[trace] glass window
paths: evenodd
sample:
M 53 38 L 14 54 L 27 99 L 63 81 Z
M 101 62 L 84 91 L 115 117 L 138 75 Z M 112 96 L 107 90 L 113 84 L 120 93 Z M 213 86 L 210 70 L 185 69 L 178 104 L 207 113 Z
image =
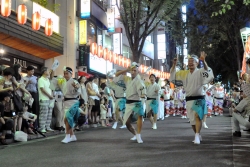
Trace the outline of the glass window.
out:
M 158 51 L 158 59 L 166 59 L 166 51 L 165 50 L 163 51 Z
M 164 42 L 165 43 L 166 42 L 165 38 L 165 34 L 161 34 L 157 35 L 157 42 L 159 43 L 160 42 Z
M 105 36 L 105 40 L 104 47 L 110 49 L 108 50 L 112 50 L 112 40 L 110 36 L 106 35 Z
M 89 21 L 88 21 L 87 25 L 88 24 L 87 28 L 88 42 L 90 44 L 94 42 L 98 42 L 96 40 L 96 26 Z
M 158 51 L 160 51 L 164 50 L 165 52 L 166 48 L 166 44 L 164 43 L 158 43 L 158 47 L 157 45 L 158 49 Z

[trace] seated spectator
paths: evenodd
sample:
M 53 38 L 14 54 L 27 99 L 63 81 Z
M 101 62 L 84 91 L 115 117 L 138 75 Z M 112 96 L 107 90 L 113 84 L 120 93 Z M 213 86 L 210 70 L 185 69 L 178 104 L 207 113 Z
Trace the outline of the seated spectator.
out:
M 33 133 L 32 128 L 37 129 L 37 115 L 33 114 L 29 112 L 28 111 L 28 106 L 26 103 L 23 108 L 23 114 L 22 118 L 23 116 L 22 127 L 22 131 L 26 130 L 28 134 L 34 134 L 34 131 Z
M 10 94 L 6 92 L 2 92 L 1 94 L 0 92 L 0 98 L 1 96 L 0 103 L 0 131 L 2 131 L 2 135 L 0 137 L 0 141 L 3 145 L 7 145 L 6 141 L 5 140 L 6 131 L 9 131 L 13 129 L 14 119 L 15 121 L 15 127 L 16 125 L 16 117 L 12 115 L 12 112 L 6 112 L 7 109 L 8 111 L 8 106 L 10 99 Z M 7 103 L 7 108 L 6 106 Z
M 234 128 L 235 132 L 234 131 L 233 136 L 240 137 L 241 137 L 241 133 L 240 124 L 244 126 L 248 129 L 250 129 L 250 122 L 244 118 L 247 117 L 250 115 L 250 97 L 248 97 L 244 96 L 243 100 L 237 105 L 233 111 L 234 111 L 232 115 L 233 117 L 234 124 Z
M 80 99 L 79 102 L 79 111 L 81 115 L 80 116 L 78 119 L 77 125 L 75 126 L 75 130 L 78 131 L 80 131 L 79 127 L 81 127 L 84 123 L 85 125 L 85 123 L 87 119 L 88 109 L 87 104 L 86 104 L 84 99 Z

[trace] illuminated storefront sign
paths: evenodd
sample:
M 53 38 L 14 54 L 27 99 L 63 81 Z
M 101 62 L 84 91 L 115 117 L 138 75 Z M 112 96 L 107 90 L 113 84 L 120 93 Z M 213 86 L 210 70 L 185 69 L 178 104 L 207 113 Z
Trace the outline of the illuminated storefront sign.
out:
M 117 34 L 113 34 L 113 49 L 114 53 L 121 54 L 122 52 L 122 34 L 120 33 L 115 33 Z
M 107 9 L 107 15 L 108 29 L 107 31 L 110 32 L 115 32 L 115 17 L 114 19 L 115 15 L 115 10 L 112 6 L 112 8 Z
M 87 44 L 87 21 L 86 20 L 82 20 L 80 21 L 79 22 L 79 44 L 82 45 Z
M 90 6 L 91 1 L 89 0 L 81 0 L 81 18 L 84 19 L 90 18 L 91 7 Z

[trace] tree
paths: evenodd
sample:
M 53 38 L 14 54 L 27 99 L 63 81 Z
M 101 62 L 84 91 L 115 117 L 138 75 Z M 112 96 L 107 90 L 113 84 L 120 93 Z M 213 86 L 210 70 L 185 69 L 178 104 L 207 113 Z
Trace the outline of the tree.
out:
M 53 12 L 55 12 L 59 10 L 60 4 L 56 3 L 49 3 L 48 0 L 32 0 L 32 1 L 37 3 L 42 6 Z
M 121 5 L 119 9 L 120 13 L 120 20 L 123 24 L 130 47 L 133 54 L 132 60 L 139 63 L 140 56 L 147 36 L 151 34 L 155 29 L 160 24 L 170 20 L 176 14 L 177 10 L 185 0 L 122 0 Z
M 232 8 L 230 12 L 226 13 L 223 15 L 219 15 L 216 17 L 210 17 L 215 10 L 219 10 L 223 3 L 214 3 L 214 0 L 195 0 L 195 7 L 189 9 L 188 14 L 187 21 L 187 25 L 183 28 L 177 31 L 184 32 L 188 39 L 188 48 L 189 54 L 196 53 L 196 54 L 203 50 L 209 55 L 207 58 L 208 63 L 214 71 L 215 76 L 221 75 L 224 82 L 226 82 L 229 80 L 232 82 L 237 80 L 237 76 L 236 71 L 241 69 L 241 64 L 243 56 L 243 48 L 241 40 L 240 31 L 250 19 L 248 13 L 250 7 L 245 5 L 240 2 L 235 3 Z

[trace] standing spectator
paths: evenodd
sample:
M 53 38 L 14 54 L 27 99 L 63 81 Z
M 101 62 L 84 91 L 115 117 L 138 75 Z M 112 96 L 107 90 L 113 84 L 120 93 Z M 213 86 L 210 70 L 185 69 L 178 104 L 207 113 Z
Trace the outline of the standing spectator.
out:
M 42 133 L 46 133 L 46 129 L 48 131 L 54 131 L 54 130 L 50 128 L 50 126 L 52 118 L 52 112 L 53 108 L 51 106 L 52 100 L 55 98 L 52 96 L 52 92 L 50 88 L 50 84 L 49 77 L 50 75 L 47 67 L 43 67 L 41 70 L 42 74 L 38 81 L 39 102 L 40 107 L 39 120 L 39 129 Z
M 85 76 L 81 76 L 78 80 L 78 81 L 80 84 L 80 91 L 81 91 L 80 95 L 80 99 L 83 99 L 85 103 L 85 105 L 84 103 L 85 107 L 87 107 L 88 101 L 88 96 L 85 84 L 86 80 L 86 77 Z M 87 121 L 83 124 L 88 124 L 88 119 L 85 120 Z M 86 115 L 86 118 L 88 118 L 88 115 Z
M 100 87 L 101 87 L 102 91 L 103 91 L 105 96 L 107 97 L 108 103 L 108 109 L 110 110 L 111 114 L 113 117 L 114 119 L 115 115 L 113 112 L 113 107 L 114 109 L 113 103 L 114 105 L 114 100 L 112 95 L 114 95 L 112 91 L 111 93 L 111 89 L 108 88 L 110 87 L 107 87 L 106 83 L 102 83 Z M 108 117 L 111 117 L 109 114 Z
M 30 93 L 31 95 L 34 100 L 33 105 L 32 103 L 32 107 L 30 107 L 30 111 L 33 111 L 31 112 L 37 115 L 39 114 L 39 104 L 37 88 L 37 77 L 33 75 L 34 73 L 34 68 L 33 66 L 29 66 L 25 69 L 27 70 L 27 75 L 28 76 L 24 77 L 24 83 L 26 84 L 26 88 Z
M 50 88 L 53 92 L 53 94 L 55 98 L 54 110 L 54 114 L 56 119 L 56 125 L 55 129 L 60 131 L 64 131 L 65 130 L 64 125 L 64 116 L 65 114 L 63 110 L 63 100 L 64 98 L 63 93 L 58 83 L 59 82 L 64 79 L 60 74 L 59 76 L 58 76 L 51 77 Z M 53 76 L 53 71 L 51 75 L 52 76 Z

